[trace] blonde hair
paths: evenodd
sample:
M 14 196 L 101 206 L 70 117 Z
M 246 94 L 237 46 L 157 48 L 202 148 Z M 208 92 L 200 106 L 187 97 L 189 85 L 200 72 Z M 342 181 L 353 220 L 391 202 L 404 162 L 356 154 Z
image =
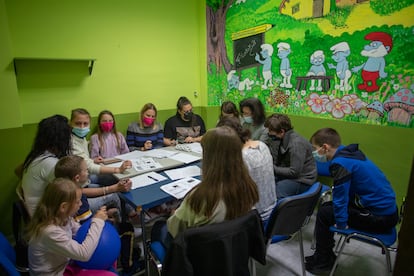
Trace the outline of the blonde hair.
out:
M 63 178 L 57 178 L 47 185 L 42 197 L 38 204 L 33 216 L 30 221 L 27 234 L 29 238 L 36 238 L 45 227 L 52 224 L 61 226 L 66 224 L 70 215 L 69 213 L 63 215 L 60 211 L 61 204 L 65 202 L 70 204 L 71 207 L 77 204 L 77 190 L 79 189 L 75 183 L 71 180 Z

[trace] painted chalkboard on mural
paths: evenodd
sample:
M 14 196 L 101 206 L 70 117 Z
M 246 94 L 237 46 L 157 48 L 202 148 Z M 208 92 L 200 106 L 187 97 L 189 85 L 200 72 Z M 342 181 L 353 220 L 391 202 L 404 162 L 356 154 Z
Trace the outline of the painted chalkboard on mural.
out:
M 260 65 L 255 59 L 255 55 L 260 52 L 261 48 L 260 47 L 264 42 L 264 33 L 271 28 L 272 28 L 272 24 L 264 24 L 262 25 L 243 30 L 232 34 L 233 45 L 234 61 L 234 66 L 236 70 L 239 70 Z

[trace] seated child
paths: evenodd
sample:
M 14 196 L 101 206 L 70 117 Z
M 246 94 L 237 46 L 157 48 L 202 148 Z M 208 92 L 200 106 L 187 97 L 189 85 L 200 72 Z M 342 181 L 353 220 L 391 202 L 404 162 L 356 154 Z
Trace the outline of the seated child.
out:
M 60 178 L 56 178 L 52 183 L 48 184 L 40 201 L 28 226 L 29 246 L 28 252 L 30 272 L 31 275 L 64 275 L 66 267 L 70 264 L 70 260 L 87 261 L 91 258 L 98 244 L 107 216 L 105 206 L 98 210 L 92 219 L 91 224 L 85 239 L 81 244 L 72 238 L 77 232 L 80 226 L 73 218 L 81 205 L 81 189 L 71 180 Z M 95 273 L 99 276 L 99 270 Z
M 76 156 L 65 156 L 58 161 L 55 167 L 55 176 L 69 179 L 76 183 L 82 190 L 82 205 L 77 213 L 75 218 L 81 223 L 91 217 L 93 212 L 97 211 L 101 206 L 105 205 L 113 208 L 107 210 L 111 221 L 118 222 L 120 221 L 119 212 L 121 206 L 119 197 L 116 192 L 126 192 L 130 190 L 132 183 L 128 178 L 110 186 L 98 187 L 89 187 L 88 171 L 86 163 L 82 157 Z
M 106 159 L 112 158 L 116 156 L 121 154 L 128 153 L 129 149 L 127 145 L 124 137 L 121 133 L 117 131 L 116 126 L 114 115 L 108 110 L 104 110 L 98 114 L 98 124 L 96 133 L 91 136 L 90 141 L 90 156 L 94 161 L 96 163 L 102 163 Z
M 127 275 L 127 271 L 134 272 L 140 264 L 137 261 L 140 255 L 136 250 L 133 243 L 134 239 L 134 227 L 129 223 L 125 222 L 121 222 L 120 211 L 121 210 L 120 201 L 117 192 L 129 191 L 131 187 L 131 181 L 127 179 L 122 180 L 112 186 L 100 187 L 96 188 L 92 187 L 88 187 L 88 172 L 86 162 L 82 157 L 76 156 L 67 156 L 60 159 L 56 165 L 55 170 L 56 177 L 60 177 L 72 180 L 82 189 L 82 205 L 79 209 L 75 217 L 81 224 L 91 217 L 94 212 L 104 205 L 107 209 L 108 220 L 112 222 L 117 229 L 121 239 L 121 249 L 120 264 L 123 268 L 123 275 Z M 90 203 L 92 212 L 89 207 Z

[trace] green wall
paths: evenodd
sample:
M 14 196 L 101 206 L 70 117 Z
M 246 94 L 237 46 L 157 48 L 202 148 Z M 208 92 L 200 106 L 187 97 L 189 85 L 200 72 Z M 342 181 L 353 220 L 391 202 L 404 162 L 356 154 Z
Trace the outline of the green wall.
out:
M 204 1 L 194 1 L 182 0 L 174 1 L 98 0 L 33 1 L 17 0 L 4 0 L 14 57 L 56 59 L 96 59 L 91 76 L 86 69 L 78 71 L 67 69 L 74 65 L 67 61 L 53 64 L 35 61 L 27 62 L 18 67 L 17 86 L 23 124 L 34 123 L 53 113 L 68 113 L 70 109 L 81 106 L 86 108 L 93 114 L 97 114 L 103 109 L 110 108 L 114 113 L 127 114 L 139 110 L 145 102 L 154 102 L 159 109 L 173 108 L 179 96 L 187 95 L 196 107 L 202 105 L 201 73 L 200 68 L 205 59 L 200 53 L 205 43 L 205 36 L 200 37 L 200 31 L 205 25 Z M 195 90 L 199 96 L 194 96 Z M 8 63 L 13 61 L 9 58 Z
M 128 124 L 137 119 L 140 108 L 145 102 L 153 102 L 158 106 L 160 122 L 175 113 L 176 99 L 182 95 L 188 96 L 195 106 L 195 111 L 205 119 L 208 129 L 217 122 L 219 107 L 207 106 L 206 83 L 206 50 L 205 1 L 163 0 L 157 2 L 129 0 L 118 1 L 114 0 L 70 0 L 58 1 L 0 0 L 0 115 L 0 148 L 2 173 L 0 177 L 0 207 L 3 212 L 3 220 L 0 231 L 11 234 L 11 204 L 15 196 L 16 177 L 12 171 L 25 157 L 31 146 L 38 122 L 43 118 L 57 113 L 69 116 L 70 110 L 77 107 L 86 107 L 94 117 L 103 109 L 109 109 L 115 113 L 119 130 L 125 133 Z M 399 199 L 405 194 L 409 176 L 409 170 L 414 151 L 413 130 L 399 128 L 374 126 L 336 121 L 292 116 L 292 121 L 296 130 L 307 138 L 319 127 L 331 126 L 339 130 L 345 143 L 358 142 L 365 153 L 381 167 L 393 184 Z M 95 58 L 96 62 L 91 76 L 87 71 L 86 65 L 76 62 L 27 62 L 18 67 L 18 76 L 14 74 L 13 57 L 71 59 Z M 198 92 L 198 97 L 194 97 L 194 91 Z

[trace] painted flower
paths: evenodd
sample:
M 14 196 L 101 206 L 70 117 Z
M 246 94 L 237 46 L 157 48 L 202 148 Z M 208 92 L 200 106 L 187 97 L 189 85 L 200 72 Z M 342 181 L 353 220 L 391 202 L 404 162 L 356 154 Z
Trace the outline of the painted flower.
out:
M 400 88 L 399 84 L 394 84 L 393 87 L 394 90 L 398 90 Z
M 354 111 L 357 112 L 362 108 L 366 106 L 367 104 L 363 101 L 355 94 L 349 94 L 342 97 L 342 101 L 343 101 L 351 105 Z
M 323 94 L 324 95 L 319 95 L 316 93 L 312 93 L 307 101 L 307 104 L 311 109 L 313 113 L 318 114 L 325 111 L 325 106 L 329 101 L 329 99 L 327 95 Z
M 346 113 L 347 114 L 353 113 L 352 112 L 352 107 L 349 103 L 345 102 L 340 99 L 335 99 L 326 104 L 326 110 L 331 113 L 333 117 L 339 119 L 344 117 Z

